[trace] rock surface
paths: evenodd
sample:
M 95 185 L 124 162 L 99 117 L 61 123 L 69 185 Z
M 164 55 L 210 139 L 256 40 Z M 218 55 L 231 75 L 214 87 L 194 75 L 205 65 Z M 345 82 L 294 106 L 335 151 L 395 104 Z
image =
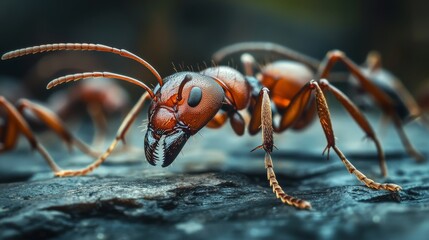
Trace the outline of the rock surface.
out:
M 71 178 L 54 178 L 44 162 L 38 155 L 29 153 L 25 141 L 18 150 L 0 156 L 0 221 L 0 239 L 35 239 L 44 238 L 69 239 L 282 239 L 425 239 L 429 231 L 429 163 L 418 164 L 404 153 L 401 144 L 389 128 L 383 139 L 389 164 L 389 176 L 386 180 L 380 177 L 375 151 L 371 143 L 359 141 L 363 133 L 339 121 L 335 126 L 339 146 L 360 170 L 377 181 L 398 183 L 404 188 L 399 194 L 368 189 L 348 173 L 336 156 L 332 153 L 329 161 L 320 155 L 325 145 L 325 138 L 316 124 L 303 134 L 289 133 L 276 136 L 276 146 L 280 148 L 273 156 L 275 170 L 281 184 L 287 193 L 311 201 L 313 209 L 308 211 L 298 210 L 284 205 L 273 195 L 266 179 L 263 163 L 263 152 L 249 153 L 250 149 L 259 144 L 260 137 L 235 137 L 227 126 L 219 131 L 207 130 L 190 141 L 172 167 L 165 169 L 148 165 L 140 153 L 118 153 L 88 176 Z M 79 168 L 90 162 L 90 158 L 77 153 L 70 154 L 59 146 L 50 150 L 63 168 Z M 415 145 L 428 157 L 427 142 L 428 131 L 417 125 L 406 127 Z M 137 134 L 132 136 L 129 142 L 139 144 L 143 136 Z

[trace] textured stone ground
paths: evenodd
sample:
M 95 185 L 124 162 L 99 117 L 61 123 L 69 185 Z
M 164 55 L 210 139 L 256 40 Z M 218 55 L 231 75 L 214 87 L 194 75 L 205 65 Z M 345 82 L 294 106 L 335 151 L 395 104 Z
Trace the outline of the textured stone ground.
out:
M 0 239 L 29 239 L 44 238 L 67 239 L 77 238 L 82 239 L 177 239 L 302 239 L 424 239 L 429 231 L 429 163 L 417 164 L 405 154 L 394 131 L 388 127 L 382 138 L 388 159 L 389 176 L 386 180 L 380 177 L 374 146 L 369 142 L 361 141 L 363 134 L 345 117 L 337 117 L 334 122 L 339 146 L 356 166 L 369 176 L 383 182 L 388 181 L 402 185 L 403 191 L 397 194 L 381 191 L 374 191 L 365 187 L 348 173 L 340 161 L 332 152 L 330 160 L 320 156 L 326 141 L 318 125 L 314 125 L 302 134 L 288 133 L 275 136 L 278 149 L 273 156 L 276 171 L 280 182 L 288 193 L 312 202 L 313 210 L 303 211 L 284 205 L 274 197 L 267 183 L 263 163 L 263 152 L 248 153 L 250 149 L 259 144 L 260 137 L 235 137 L 228 126 L 218 131 L 206 130 L 190 140 L 183 152 L 170 168 L 151 167 L 138 152 L 117 154 L 89 176 L 72 178 L 53 178 L 46 165 L 38 155 L 30 153 L 25 142 L 16 151 L 0 156 L 0 210 Z M 64 168 L 77 168 L 89 163 L 90 159 L 77 153 L 70 154 L 60 146 L 51 148 L 55 157 Z M 428 156 L 427 142 L 429 131 L 415 124 L 410 124 L 406 129 L 418 149 Z M 136 134 L 128 141 L 135 145 L 143 145 L 143 135 Z

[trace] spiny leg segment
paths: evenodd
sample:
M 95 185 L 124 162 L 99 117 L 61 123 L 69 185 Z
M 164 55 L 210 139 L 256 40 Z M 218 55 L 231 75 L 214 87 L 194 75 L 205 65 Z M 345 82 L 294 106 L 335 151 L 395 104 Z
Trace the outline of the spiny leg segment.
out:
M 263 143 L 259 146 L 254 149 L 263 149 L 265 152 L 265 167 L 267 171 L 267 177 L 272 188 L 277 198 L 279 198 L 282 202 L 290 205 L 300 209 L 311 209 L 311 204 L 306 201 L 289 195 L 284 192 L 282 188 L 279 184 L 276 178 L 273 167 L 273 163 L 271 157 L 271 153 L 273 150 L 274 145 L 273 140 L 272 114 L 271 110 L 270 101 L 267 88 L 263 88 L 260 93 L 258 101 L 262 102 L 261 114 L 262 130 L 262 135 Z
M 292 101 L 290 108 L 295 109 L 297 105 L 304 106 L 308 100 L 308 93 L 314 91 L 316 98 L 317 111 L 321 125 L 328 143 L 325 149 L 329 155 L 329 151 L 332 147 L 350 173 L 355 175 L 357 179 L 370 188 L 378 190 L 386 190 L 395 192 L 402 189 L 399 185 L 389 183 L 381 184 L 369 178 L 353 166 L 336 145 L 334 132 L 332 126 L 329 109 L 322 90 L 317 82 L 313 80 L 308 83 L 310 84 L 305 85 L 299 95 L 300 95 L 299 99 Z M 267 170 L 267 176 L 275 194 L 283 202 L 296 207 L 306 209 L 311 208 L 311 204 L 306 201 L 287 195 L 282 189 L 277 180 L 273 169 L 273 165 L 270 153 L 272 152 L 274 146 L 273 143 L 273 135 L 272 116 L 270 102 L 268 94 L 268 91 L 265 87 L 261 92 L 257 104 L 260 110 L 263 144 L 254 149 L 264 149 L 266 153 L 265 156 L 265 166 Z M 322 84 L 336 95 L 345 107 L 357 121 L 361 116 L 354 113 L 352 108 L 345 101 L 333 87 L 328 85 L 326 81 Z M 372 134 L 371 130 L 362 126 L 366 125 L 366 121 L 361 120 L 360 125 L 366 132 Z M 293 110 L 290 114 L 300 116 L 294 112 Z M 288 111 L 286 111 L 285 115 L 289 115 Z M 377 142 L 374 138 L 373 140 Z
M 381 146 L 381 144 L 377 136 L 369 123 L 369 122 L 355 104 L 342 92 L 334 86 L 330 84 L 328 80 L 322 78 L 319 83 L 322 90 L 327 90 L 332 93 L 352 117 L 355 121 L 365 133 L 367 137 L 373 141 L 377 149 L 380 168 L 383 176 L 387 176 L 387 167 L 384 152 Z
M 310 81 L 310 88 L 314 90 L 316 96 L 317 110 L 319 117 L 321 125 L 325 133 L 328 143 L 326 148 L 329 152 L 329 148 L 333 148 L 336 153 L 351 174 L 354 174 L 357 178 L 360 181 L 370 188 L 378 190 L 398 191 L 402 189 L 399 185 L 388 183 L 384 184 L 378 183 L 364 175 L 363 173 L 358 170 L 351 164 L 340 150 L 335 144 L 335 140 L 334 133 L 332 127 L 330 115 L 327 103 L 321 88 L 319 86 L 316 81 Z

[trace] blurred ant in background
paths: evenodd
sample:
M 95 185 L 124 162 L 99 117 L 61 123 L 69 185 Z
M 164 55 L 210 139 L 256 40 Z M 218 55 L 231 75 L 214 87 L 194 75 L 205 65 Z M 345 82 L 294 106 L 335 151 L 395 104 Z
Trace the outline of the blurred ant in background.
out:
M 99 153 L 93 148 L 102 146 L 108 131 L 107 118 L 114 116 L 122 115 L 129 106 L 129 98 L 125 91 L 115 82 L 108 79 L 99 79 L 95 81 L 79 83 L 75 87 L 57 92 L 49 97 L 44 104 L 34 100 L 27 100 L 32 97 L 24 83 L 14 80 L 3 79 L 0 94 L 0 153 L 10 151 L 16 147 L 20 134 L 24 135 L 30 143 L 33 149 L 37 150 L 45 158 L 52 168 L 58 168 L 47 151 L 33 133 L 38 132 L 44 132 L 49 129 L 56 133 L 67 145 L 70 150 L 74 145 L 84 153 L 93 157 L 97 157 Z M 51 57 L 42 58 L 31 71 L 34 75 L 34 81 L 58 72 L 67 70 L 67 63 L 77 59 L 61 56 Z M 95 127 L 93 141 L 91 147 L 75 136 L 66 126 L 65 122 L 81 122 L 85 114 L 90 117 Z M 77 61 L 79 63 L 74 68 L 84 68 L 88 62 L 95 63 L 91 60 Z

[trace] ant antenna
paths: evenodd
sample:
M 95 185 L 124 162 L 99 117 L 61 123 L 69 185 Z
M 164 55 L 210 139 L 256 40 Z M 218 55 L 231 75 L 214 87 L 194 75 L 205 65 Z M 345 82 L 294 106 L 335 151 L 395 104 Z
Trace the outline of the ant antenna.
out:
M 148 62 L 134 54 L 124 49 L 120 49 L 100 44 L 76 43 L 59 43 L 57 44 L 49 44 L 23 48 L 5 53 L 1 58 L 3 60 L 14 58 L 26 55 L 39 53 L 53 51 L 69 50 L 76 51 L 90 51 L 109 52 L 128 58 L 132 59 L 138 62 L 147 68 L 157 79 L 157 80 L 161 87 L 163 84 L 162 78 L 155 68 L 148 63 Z
M 79 73 L 65 76 L 57 78 L 49 82 L 47 86 L 47 89 L 51 89 L 51 88 L 63 83 L 66 83 L 72 81 L 77 81 L 82 79 L 93 78 L 111 78 L 126 81 L 132 83 L 141 87 L 145 89 L 149 94 L 152 99 L 156 98 L 154 93 L 153 93 L 152 89 L 142 82 L 134 78 L 127 76 L 114 73 L 106 72 L 85 72 L 83 73 Z
M 192 76 L 188 74 L 186 74 L 184 78 L 179 87 L 177 99 L 177 101 L 181 101 L 182 99 L 182 92 L 185 85 L 185 84 L 191 80 L 192 80 Z

